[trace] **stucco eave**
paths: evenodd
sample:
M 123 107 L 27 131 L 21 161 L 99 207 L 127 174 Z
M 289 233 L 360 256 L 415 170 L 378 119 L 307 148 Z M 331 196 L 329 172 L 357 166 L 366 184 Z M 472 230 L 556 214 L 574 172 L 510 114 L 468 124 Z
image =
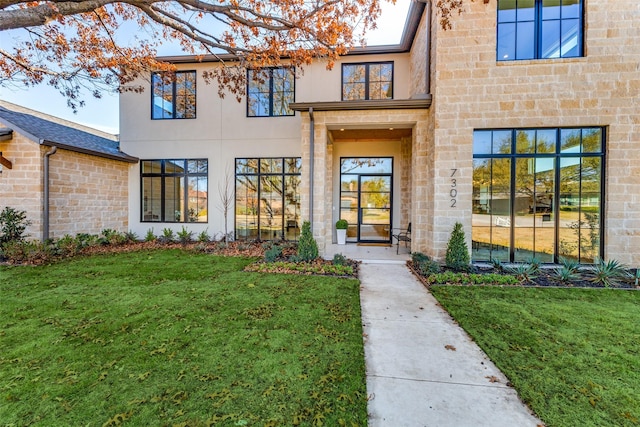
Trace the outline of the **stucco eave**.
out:
M 288 106 L 295 111 L 307 111 L 311 108 L 315 111 L 342 111 L 365 110 L 387 110 L 410 109 L 427 109 L 431 106 L 432 100 L 431 95 L 427 95 L 426 97 L 417 99 L 389 100 L 344 101 L 332 102 L 300 102 L 292 103 Z

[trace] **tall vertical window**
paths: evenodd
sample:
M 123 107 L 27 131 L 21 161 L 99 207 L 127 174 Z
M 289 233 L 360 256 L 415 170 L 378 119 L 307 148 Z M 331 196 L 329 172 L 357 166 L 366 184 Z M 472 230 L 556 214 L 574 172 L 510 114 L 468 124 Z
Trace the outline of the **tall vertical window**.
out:
M 561 58 L 578 57 L 583 55 L 583 0 L 498 0 L 497 61 L 505 61 L 550 58 Z
M 393 99 L 393 62 L 385 62 L 381 63 L 342 64 L 342 100 L 370 100 Z
M 295 70 L 292 68 L 266 68 L 258 70 L 248 70 L 247 78 L 248 82 L 247 111 L 247 116 L 252 117 L 291 116 L 296 113 L 289 108 L 289 104 L 294 102 L 295 92 Z
M 196 71 L 179 71 L 175 73 L 162 73 L 156 72 L 152 73 L 152 119 L 191 119 L 196 117 Z
M 141 209 L 143 222 L 208 222 L 208 163 L 206 159 L 171 159 L 169 160 L 141 160 Z
M 278 239 L 297 240 L 300 232 L 300 202 L 301 158 L 237 158 L 236 162 L 235 191 L 235 230 L 237 239 L 249 239 L 272 240 Z
M 558 262 L 560 257 L 574 259 L 582 263 L 592 263 L 604 253 L 602 244 L 604 163 L 604 130 L 600 128 L 554 128 L 550 129 L 482 130 L 474 131 L 472 254 L 475 261 L 494 260 L 524 262 L 534 257 L 543 262 Z

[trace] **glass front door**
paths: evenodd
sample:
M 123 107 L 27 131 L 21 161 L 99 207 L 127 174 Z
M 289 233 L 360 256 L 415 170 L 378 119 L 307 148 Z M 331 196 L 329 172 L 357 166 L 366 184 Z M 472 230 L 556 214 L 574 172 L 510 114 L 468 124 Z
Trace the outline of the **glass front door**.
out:
M 341 192 L 340 219 L 346 219 L 349 223 L 347 241 L 356 242 L 381 243 L 389 243 L 391 239 L 392 209 L 392 158 L 341 158 Z

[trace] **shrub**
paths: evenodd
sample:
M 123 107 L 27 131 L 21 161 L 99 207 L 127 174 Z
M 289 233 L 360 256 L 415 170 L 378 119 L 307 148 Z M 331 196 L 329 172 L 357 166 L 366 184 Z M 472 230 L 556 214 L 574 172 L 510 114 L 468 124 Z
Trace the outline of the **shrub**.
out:
M 138 235 L 133 231 L 131 230 L 123 234 L 127 242 L 131 243 L 136 242 L 140 239 L 139 238 Z
M 11 263 L 32 263 L 39 264 L 51 261 L 54 257 L 54 251 L 52 247 L 41 242 L 31 241 L 15 241 L 15 240 L 5 244 L 3 247 L 3 256 Z
M 447 246 L 445 262 L 446 266 L 456 271 L 468 271 L 470 264 L 470 258 L 468 248 L 465 239 L 464 231 L 461 223 L 456 222 Z
M 177 236 L 180 243 L 184 245 L 185 244 L 192 242 L 193 232 L 186 229 L 183 225 L 181 229 L 178 233 L 177 231 Z
M 335 225 L 336 229 L 348 229 L 348 221 L 344 219 L 339 219 L 336 223 Z
M 301 261 L 305 262 L 314 260 L 318 258 L 319 254 L 317 243 L 314 238 L 311 232 L 311 225 L 309 221 L 304 221 L 302 227 L 301 233 L 298 244 L 298 255 Z
M 271 263 L 275 262 L 282 254 L 282 249 L 283 248 L 278 245 L 273 245 L 268 249 L 266 250 L 264 254 L 264 258 L 266 262 Z
M 204 243 L 208 243 L 211 239 L 209 235 L 208 234 L 207 230 L 205 230 L 200 233 L 199 233 L 197 238 L 198 242 Z
M 148 242 L 152 242 L 156 240 L 156 237 L 153 231 L 153 228 L 152 228 L 148 230 L 145 236 L 145 241 Z
M 125 235 L 115 230 L 111 229 L 104 229 L 101 233 L 101 237 L 99 237 L 99 243 L 105 245 L 117 245 L 126 243 L 128 239 Z
M 63 257 L 68 257 L 73 256 L 77 254 L 81 248 L 78 247 L 78 243 L 74 237 L 70 235 L 66 234 L 62 238 L 58 239 L 55 243 L 56 252 Z
M 158 239 L 163 243 L 171 243 L 175 241 L 175 236 L 173 230 L 169 228 L 164 228 L 162 234 L 162 236 Z
M 343 266 L 344 265 L 348 265 L 348 261 L 346 257 L 342 254 L 341 253 L 338 253 L 334 254 L 332 262 L 335 265 L 339 265 Z
M 32 223 L 26 219 L 26 212 L 17 210 L 7 206 L 0 213 L 0 247 L 9 242 L 16 242 L 23 241 L 25 237 L 25 229 Z
M 431 274 L 435 274 L 440 272 L 440 266 L 437 262 L 432 260 L 426 255 L 422 253 L 418 252 L 414 252 L 411 256 L 414 269 L 422 276 L 427 276 Z

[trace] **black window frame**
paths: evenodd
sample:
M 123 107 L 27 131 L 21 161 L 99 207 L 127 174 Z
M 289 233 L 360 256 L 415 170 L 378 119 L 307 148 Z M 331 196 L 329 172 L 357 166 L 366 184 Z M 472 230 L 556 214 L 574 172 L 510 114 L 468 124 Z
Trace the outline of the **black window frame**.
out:
M 197 75 L 196 70 L 180 70 L 173 72 L 160 72 L 156 71 L 151 73 L 151 112 L 150 110 L 151 120 L 188 120 L 197 118 Z M 154 100 L 156 96 L 154 85 L 155 83 L 155 76 L 161 76 L 162 80 L 166 74 L 174 74 L 175 76 L 171 82 L 172 104 L 172 113 L 171 117 L 155 117 L 154 114 L 155 109 L 154 106 Z M 191 116 L 179 117 L 177 111 L 178 87 L 177 87 L 179 75 L 185 75 L 188 74 L 193 74 L 193 83 L 194 87 L 193 92 L 193 115 Z
M 544 35 L 543 26 L 544 22 L 559 21 L 561 25 L 563 21 L 576 18 L 564 18 L 560 15 L 559 19 L 543 19 L 543 0 L 534 0 L 534 16 L 533 21 L 529 20 L 525 20 L 519 21 L 517 17 L 517 2 L 524 0 L 514 0 L 516 3 L 516 18 L 512 21 L 501 21 L 499 4 L 498 2 L 496 33 L 496 60 L 499 62 L 507 62 L 533 60 L 560 59 L 577 58 L 584 57 L 585 49 L 585 39 L 586 35 L 585 28 L 585 0 L 578 0 L 580 10 L 578 15 L 579 25 L 579 45 L 577 55 L 563 56 L 562 53 L 557 57 L 543 56 L 543 41 Z M 534 30 L 534 49 L 533 57 L 529 58 L 518 58 L 518 31 L 517 26 L 519 22 L 533 22 Z M 501 58 L 499 49 L 501 25 L 506 24 L 515 24 L 514 37 L 515 35 L 515 58 Z M 560 14 L 562 13 L 562 9 L 560 9 Z M 562 30 L 559 35 L 562 36 Z
M 292 95 L 289 104 L 295 102 L 296 84 L 295 71 L 295 67 L 283 66 L 280 67 L 250 68 L 248 68 L 246 72 L 247 82 L 246 107 L 246 116 L 251 118 L 262 117 L 288 117 L 295 116 L 295 111 L 287 106 L 288 114 L 274 114 L 274 95 L 280 91 L 274 91 L 274 70 L 286 70 L 291 72 L 293 86 L 292 90 L 286 91 L 282 91 L 283 94 L 288 92 Z M 251 110 L 250 107 L 251 83 L 256 81 L 251 75 L 252 72 L 267 72 L 269 80 L 269 114 L 261 115 L 256 114 L 254 115 L 250 114 Z
M 360 101 L 371 100 L 375 101 L 389 99 L 394 99 L 395 69 L 394 61 L 378 61 L 374 62 L 343 63 L 341 69 L 341 101 Z M 370 94 L 370 87 L 371 83 L 370 74 L 370 65 L 391 65 L 391 78 L 390 82 L 391 88 L 391 96 L 387 98 L 375 98 L 371 99 Z M 363 99 L 345 99 L 345 89 L 344 91 L 345 83 L 345 67 L 364 66 L 365 68 L 365 95 Z
M 258 185 L 257 197 L 258 205 L 255 207 L 258 213 L 257 224 L 257 240 L 270 240 L 261 238 L 262 231 L 259 214 L 261 211 L 262 198 L 260 197 L 262 189 L 261 184 L 261 178 L 265 176 L 277 176 L 282 177 L 282 186 L 286 184 L 285 177 L 294 176 L 302 177 L 302 158 L 298 156 L 293 156 L 289 157 L 238 157 L 234 159 L 234 207 L 238 199 L 237 191 L 238 177 L 243 176 L 256 177 Z M 282 160 L 282 170 L 277 172 L 267 171 L 263 171 L 262 167 L 265 161 L 272 161 L 275 160 Z M 284 208 L 281 215 L 282 223 L 281 233 L 272 240 L 286 240 L 287 229 L 291 227 L 286 221 Z M 238 172 L 240 166 L 242 161 L 255 160 L 257 160 L 257 167 L 255 171 L 250 171 Z M 249 239 L 248 237 L 240 236 L 238 232 L 238 214 L 234 212 L 234 236 L 235 240 L 245 240 Z M 287 159 L 294 159 L 299 166 L 296 172 L 286 171 Z M 299 239 L 300 234 L 301 224 L 295 224 L 297 230 L 296 235 Z M 282 204 L 284 207 L 286 194 L 283 190 L 282 199 Z M 237 213 L 237 206 L 233 211 Z M 291 239 L 292 242 L 298 239 Z
M 198 224 L 208 223 L 208 216 L 206 221 L 189 221 L 189 195 L 188 191 L 189 187 L 189 177 L 206 177 L 208 182 L 209 175 L 208 170 L 208 158 L 183 158 L 181 159 L 169 158 L 167 159 L 140 159 L 140 221 L 144 223 L 189 223 Z M 184 213 L 185 221 L 176 221 L 174 215 L 173 220 L 166 219 L 166 189 L 165 178 L 169 177 L 173 178 L 178 177 L 185 177 L 184 185 L 185 191 L 184 199 L 182 208 Z M 161 178 L 160 203 L 160 215 L 159 220 L 145 219 L 144 178 Z M 206 162 L 207 168 L 207 172 L 189 172 L 189 163 L 194 161 Z M 183 161 L 183 173 L 170 172 L 166 172 L 166 168 L 167 162 L 172 162 L 174 165 L 176 161 Z M 144 162 L 159 162 L 161 166 L 160 172 L 144 172 Z M 207 203 L 206 210 L 208 211 L 209 199 L 207 195 Z
M 509 217 L 510 237 L 509 262 L 515 262 L 515 226 L 516 214 L 513 206 L 516 196 L 516 159 L 552 159 L 555 169 L 553 206 L 559 207 L 561 194 L 560 188 L 561 182 L 561 160 L 569 158 L 599 158 L 601 170 L 600 177 L 600 191 L 599 195 L 600 209 L 598 226 L 600 231 L 598 253 L 597 257 L 604 260 L 605 241 L 606 235 L 605 231 L 606 195 L 606 156 L 607 126 L 570 126 L 566 127 L 533 127 L 511 128 L 484 128 L 474 129 L 474 133 L 479 132 L 512 132 L 510 153 L 473 153 L 473 160 L 479 160 L 510 159 L 510 213 Z M 561 135 L 563 131 L 578 130 L 582 131 L 588 129 L 599 129 L 601 133 L 600 150 L 591 152 L 563 153 L 561 147 Z M 517 132 L 540 131 L 549 131 L 551 130 L 557 131 L 555 151 L 547 153 L 537 151 L 536 147 L 532 152 L 516 152 Z M 554 246 L 553 263 L 560 263 L 560 216 L 556 213 L 554 223 Z M 491 261 L 483 259 L 475 259 L 472 255 L 473 261 Z

